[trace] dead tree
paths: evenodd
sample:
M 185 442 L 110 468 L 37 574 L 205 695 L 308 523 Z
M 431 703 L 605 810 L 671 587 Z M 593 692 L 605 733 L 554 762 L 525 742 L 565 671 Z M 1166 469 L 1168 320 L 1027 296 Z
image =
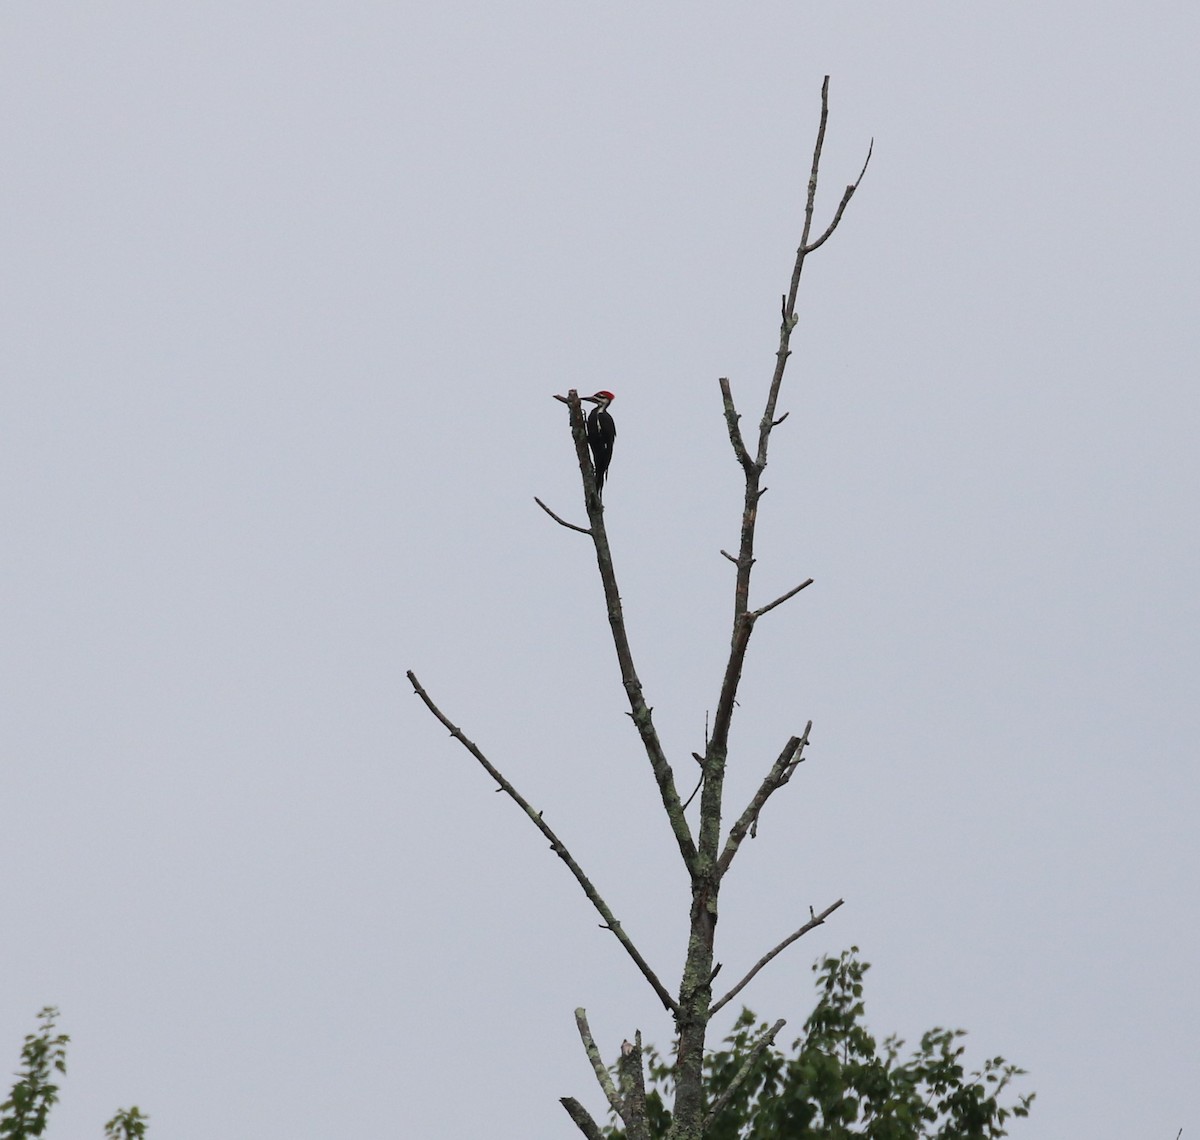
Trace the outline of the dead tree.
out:
M 678 989 L 671 991 L 647 962 L 580 865 L 547 822 L 465 734 L 443 714 L 411 671 L 406 675 L 424 704 L 533 822 L 569 870 L 675 1022 L 678 1041 L 671 1140 L 699 1140 L 721 1104 L 706 1104 L 702 1067 L 707 1029 L 712 1017 L 750 982 L 773 958 L 843 905 L 841 898 L 823 908 L 766 953 L 723 996 L 713 999 L 714 947 L 721 884 L 746 837 L 755 835 L 761 812 L 771 796 L 788 782 L 803 759 L 812 724 L 786 742 L 748 804 L 722 838 L 723 795 L 729 736 L 748 647 L 758 621 L 813 583 L 809 578 L 771 601 L 752 607 L 751 590 L 757 520 L 771 434 L 788 416 L 776 414 L 793 332 L 797 325 L 796 301 L 806 259 L 833 235 L 867 168 L 871 148 L 856 181 L 846 186 L 831 222 L 813 238 L 815 196 L 828 115 L 828 79 L 822 85 L 820 122 L 814 147 L 801 235 L 788 290 L 782 297 L 780 335 L 774 368 L 755 438 L 744 436 L 728 378 L 718 381 L 730 443 L 745 482 L 739 546 L 736 555 L 720 551 L 736 568 L 730 650 L 704 755 L 693 754 L 701 769 L 699 821 L 695 828 L 688 820 L 673 767 L 663 748 L 633 660 L 578 392 L 572 390 L 564 397 L 580 472 L 588 526 L 575 526 L 535 500 L 557 523 L 588 536 L 594 545 L 608 619 L 631 716 L 650 765 L 673 836 L 690 879 L 690 939 Z M 601 1088 L 630 1140 L 648 1140 L 641 1035 L 624 1044 L 613 1075 L 592 1038 L 584 1009 L 575 1011 L 578 1031 Z M 562 1098 L 565 1109 L 588 1140 L 601 1140 L 601 1128 L 576 1098 Z M 751 1057 L 721 1098 L 726 1100 L 749 1071 Z M 780 1020 L 758 1045 L 765 1050 L 784 1023 Z

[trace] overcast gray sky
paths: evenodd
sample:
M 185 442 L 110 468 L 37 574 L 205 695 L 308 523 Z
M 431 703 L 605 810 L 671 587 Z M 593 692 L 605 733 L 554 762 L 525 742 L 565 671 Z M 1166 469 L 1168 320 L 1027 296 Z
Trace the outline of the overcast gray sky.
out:
M 811 962 L 854 943 L 872 964 L 867 1014 L 878 1034 L 965 1026 L 973 1062 L 998 1052 L 1028 1068 L 1039 1097 L 1025 1139 L 1200 1136 L 1197 951 L 1197 440 L 1199 9 L 1188 3 L 806 3 L 60 3 L 6 3 L 0 22 L 2 745 L 0 1064 L 9 1070 L 40 1006 L 56 1002 L 74 1043 L 53 1135 L 96 1136 L 117 1105 L 142 1105 L 157 1137 L 572 1136 L 559 1095 L 602 1106 L 571 1018 L 581 1004 L 608 1055 L 636 1028 L 665 1046 L 671 1024 L 544 842 L 407 691 L 409 667 L 561 832 L 661 975 L 677 979 L 687 925 L 682 871 L 626 716 L 589 547 L 536 510 L 533 495 L 577 518 L 580 492 L 558 390 L 612 388 L 620 436 L 605 502 L 639 667 L 667 745 L 687 777 L 718 689 L 727 634 L 740 481 L 722 424 L 716 378 L 727 374 L 747 416 L 761 407 L 795 244 L 823 74 L 832 75 L 822 219 L 876 140 L 873 164 L 838 234 L 809 264 L 760 525 L 759 601 L 811 575 L 817 584 L 759 625 L 735 734 L 728 804 L 738 810 L 787 736 L 815 720 L 809 763 L 770 807 L 726 886 L 718 956 L 733 979 L 816 908 L 844 896 L 846 906 L 745 991 L 750 1007 L 798 1032 L 812 1001 Z

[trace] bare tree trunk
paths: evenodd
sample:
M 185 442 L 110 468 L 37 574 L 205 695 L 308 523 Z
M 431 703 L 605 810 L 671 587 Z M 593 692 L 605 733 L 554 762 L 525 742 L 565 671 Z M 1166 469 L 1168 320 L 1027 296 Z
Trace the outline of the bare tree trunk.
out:
M 713 1001 L 715 936 L 721 883 L 744 839 L 755 835 L 760 814 L 769 797 L 788 782 L 802 759 L 812 722 L 801 735 L 790 738 L 722 842 L 722 811 L 729 736 L 749 642 L 759 619 L 812 584 L 810 578 L 755 610 L 750 605 L 756 527 L 771 434 L 788 416 L 776 414 L 792 336 L 798 322 L 795 305 L 805 259 L 833 234 L 866 169 L 871 150 L 857 180 L 846 187 L 832 221 L 817 239 L 811 239 L 819 168 L 828 115 L 828 76 L 821 91 L 821 113 L 807 191 L 803 228 L 788 290 L 782 298 L 780 335 L 776 360 L 752 455 L 744 439 L 729 380 L 719 381 L 727 432 L 745 483 L 738 555 L 720 552 L 736 566 L 730 646 L 706 751 L 699 760 L 702 774 L 698 828 L 694 834 L 676 786 L 674 771 L 659 739 L 632 657 L 580 399 L 575 389 L 557 398 L 566 404 L 582 482 L 588 527 L 567 522 L 537 500 L 555 522 L 592 538 L 606 604 L 606 610 L 630 714 L 652 770 L 667 819 L 690 880 L 689 940 L 677 997 L 669 992 L 556 833 L 465 735 L 436 706 L 411 671 L 408 676 L 417 695 L 546 836 L 663 1005 L 674 1016 L 678 1038 L 670 1140 L 700 1140 L 717 1106 L 708 1105 L 703 1066 L 707 1031 L 712 1017 L 782 950 L 829 917 L 843 902 L 839 899 L 818 914 L 810 908 L 809 920 L 771 949 L 720 999 Z M 649 1140 L 640 1032 L 623 1047 L 617 1065 L 619 1088 L 592 1038 L 584 1010 L 576 1010 L 577 1028 L 601 1088 L 630 1140 Z M 564 1097 L 562 1104 L 588 1140 L 601 1136 L 600 1127 L 577 1099 Z M 726 1099 L 749 1073 L 753 1054 L 724 1095 Z M 764 1048 L 784 1024 L 779 1020 L 759 1048 Z

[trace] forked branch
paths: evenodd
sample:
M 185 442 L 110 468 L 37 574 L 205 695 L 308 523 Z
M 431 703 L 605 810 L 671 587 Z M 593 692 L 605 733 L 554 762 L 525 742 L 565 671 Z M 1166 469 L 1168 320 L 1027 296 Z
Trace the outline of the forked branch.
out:
M 832 222 L 826 230 L 816 241 L 810 242 L 813 223 L 820 166 L 829 111 L 829 77 L 825 75 L 821 93 L 821 112 L 807 189 L 804 223 L 788 290 L 783 299 L 780 338 L 775 369 L 761 422 L 756 462 L 760 470 L 766 466 L 767 446 L 771 430 L 777 421 L 775 411 L 786 363 L 790 353 L 790 338 L 799 321 L 795 308 L 801 278 L 807 255 L 823 245 L 836 229 L 867 168 L 873 149 L 873 139 L 858 179 L 847 187 Z
M 805 202 L 803 227 L 787 292 L 781 297 L 781 322 L 774 369 L 759 424 L 756 451 L 752 456 L 743 435 L 728 377 L 719 380 L 726 425 L 732 448 L 745 476 L 744 502 L 738 556 L 723 552 L 737 567 L 729 654 L 714 715 L 713 732 L 708 751 L 702 802 L 699 849 L 703 860 L 716 857 L 723 774 L 728 752 L 728 739 L 746 654 L 756 621 L 812 583 L 811 579 L 754 611 L 749 604 L 752 571 L 754 566 L 758 504 L 765 490 L 760 483 L 767 464 L 770 437 L 774 428 L 783 422 L 788 413 L 777 414 L 781 386 L 790 354 L 790 339 L 798 323 L 796 301 L 806 257 L 833 234 L 866 170 L 872 147 L 856 181 L 847 187 L 831 224 L 816 241 L 811 241 L 820 168 L 829 111 L 829 76 L 822 83 L 820 121 L 814 146 Z
M 597 1079 L 614 1115 L 623 1123 L 627 1140 L 649 1140 L 644 1075 L 642 1064 L 642 1040 L 640 1030 L 635 1035 L 635 1043 L 624 1042 L 617 1063 L 617 1072 L 622 1087 L 618 1090 L 594 1040 L 583 1008 L 576 1008 L 575 1013 L 576 1024 L 587 1055 Z M 561 1102 L 585 1135 L 591 1137 L 595 1122 L 573 1098 L 562 1098 Z
M 651 986 L 667 1010 L 674 1013 L 679 1009 L 677 1003 L 645 960 L 583 870 L 556 834 L 545 821 L 541 812 L 535 810 L 471 740 L 441 712 L 421 685 L 414 673 L 410 669 L 406 674 L 415 692 L 430 711 L 480 764 L 496 782 L 499 789 L 507 794 L 523 811 L 549 842 L 552 850 L 563 860 L 603 920 L 603 927 L 614 934 Z
M 801 737 L 790 738 L 762 782 L 754 797 L 731 829 L 718 863 L 719 875 L 724 875 L 746 835 L 756 828 L 761 810 L 773 793 L 788 782 L 795 769 L 803 759 L 803 752 L 813 725 L 810 719 Z
M 825 232 L 817 239 L 805 247 L 805 253 L 811 253 L 821 246 L 830 237 L 837 227 L 851 198 L 856 191 L 865 173 L 873 152 L 873 139 L 869 143 L 868 153 L 858 177 L 854 182 L 846 186 L 841 200 L 833 218 Z

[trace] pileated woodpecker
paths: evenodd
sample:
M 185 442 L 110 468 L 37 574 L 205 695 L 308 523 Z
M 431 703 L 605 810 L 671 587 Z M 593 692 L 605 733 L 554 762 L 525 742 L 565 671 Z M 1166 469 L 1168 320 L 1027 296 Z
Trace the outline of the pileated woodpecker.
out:
M 614 420 L 607 409 L 615 397 L 611 392 L 602 390 L 593 395 L 582 399 L 597 405 L 589 412 L 586 422 L 587 438 L 594 465 L 598 493 L 602 493 L 605 477 L 611 460 L 616 431 Z

